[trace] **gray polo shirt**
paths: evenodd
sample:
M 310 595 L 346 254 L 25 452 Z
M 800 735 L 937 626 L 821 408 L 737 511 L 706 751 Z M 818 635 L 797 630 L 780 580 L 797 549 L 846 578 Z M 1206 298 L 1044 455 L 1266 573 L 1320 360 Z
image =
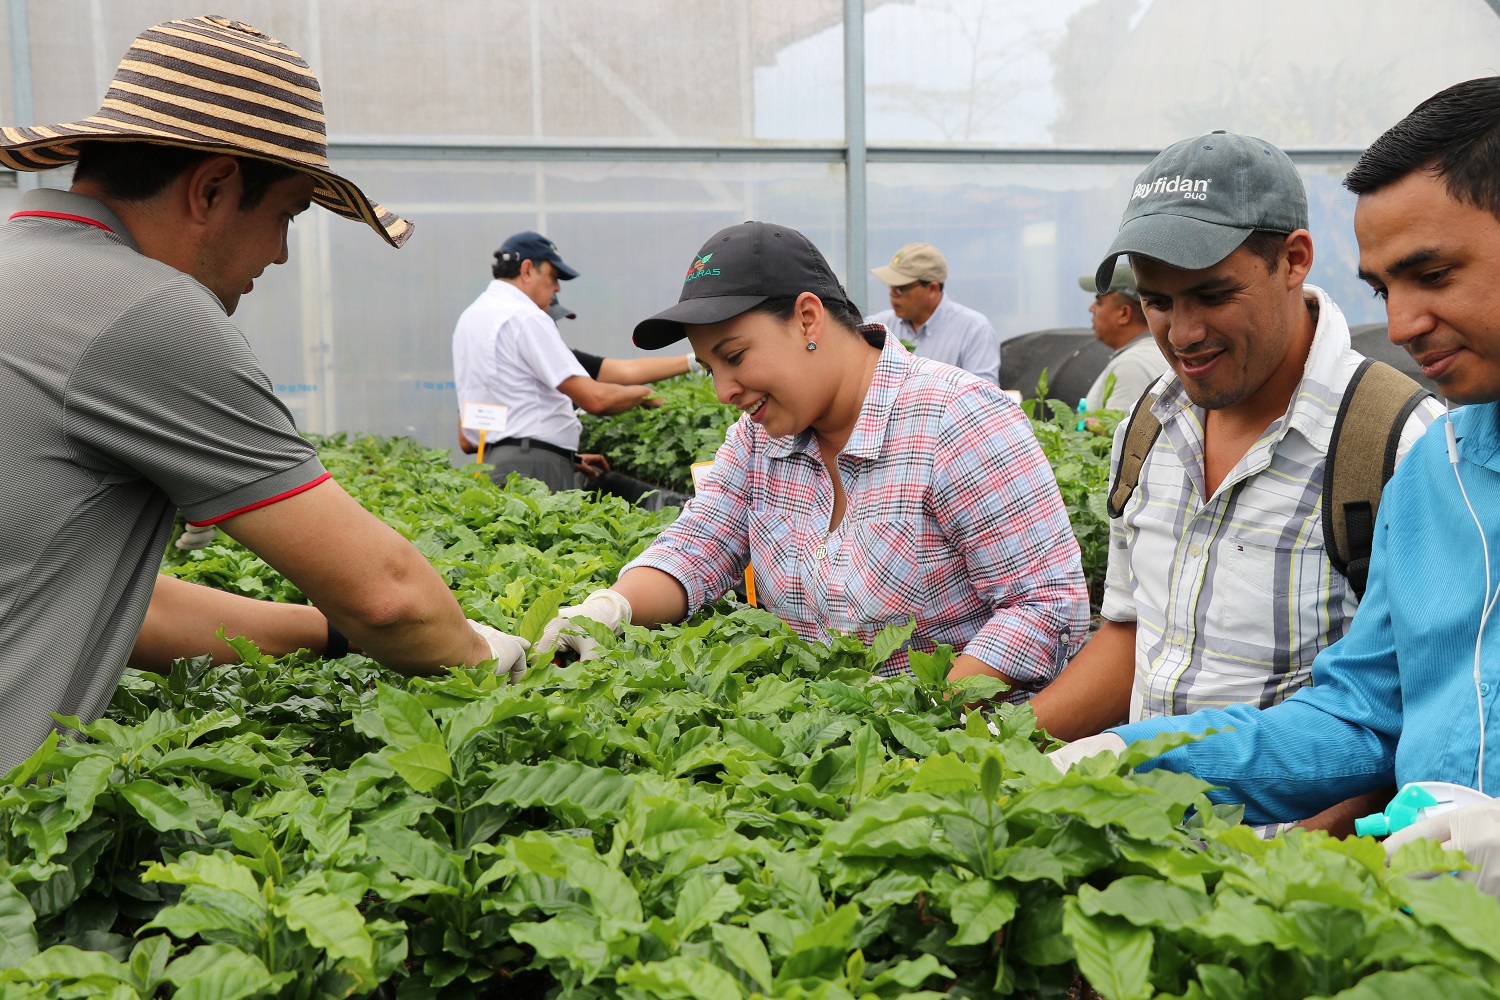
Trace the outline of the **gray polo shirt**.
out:
M 914 330 L 910 323 L 897 317 L 892 309 L 882 310 L 868 318 L 868 322 L 880 323 L 900 340 L 915 343 L 915 355 L 958 367 L 996 384 L 999 380 L 1000 350 L 999 337 L 986 317 L 974 309 L 956 303 L 945 293 L 933 313 L 919 330 Z
M 230 323 L 217 297 L 194 279 L 141 253 L 123 224 L 99 201 L 66 192 L 39 190 L 26 194 L 16 215 L 0 226 L 0 516 L 0 770 L 8 769 L 36 748 L 54 726 L 49 712 L 93 720 L 107 708 L 141 627 L 177 507 L 193 522 L 213 522 L 292 494 L 327 477 L 314 451 L 299 435 L 241 333 Z

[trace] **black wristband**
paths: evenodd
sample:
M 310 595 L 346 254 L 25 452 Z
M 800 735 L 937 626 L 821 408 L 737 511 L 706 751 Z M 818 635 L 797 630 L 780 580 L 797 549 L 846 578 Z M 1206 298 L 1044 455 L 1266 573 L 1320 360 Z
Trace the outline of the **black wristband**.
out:
M 327 625 L 327 637 L 324 654 L 324 659 L 335 659 L 350 655 L 350 643 L 348 638 L 336 628 L 330 620 Z

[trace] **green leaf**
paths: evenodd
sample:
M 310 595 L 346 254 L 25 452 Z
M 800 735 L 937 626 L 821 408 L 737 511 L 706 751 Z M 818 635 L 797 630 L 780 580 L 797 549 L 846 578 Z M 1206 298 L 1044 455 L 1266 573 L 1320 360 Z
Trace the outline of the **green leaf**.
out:
M 538 642 L 546 625 L 556 617 L 566 598 L 566 587 L 555 587 L 534 598 L 516 626 L 514 634 L 534 644 Z M 545 650 L 537 650 L 535 655 L 540 656 L 551 651 Z
M 1154 943 L 1151 932 L 1118 918 L 1105 916 L 1090 917 L 1082 913 L 1076 899 L 1067 899 L 1064 907 L 1063 932 L 1071 941 L 1076 952 L 1079 970 L 1094 988 L 1112 1000 L 1143 1000 L 1152 994 L 1149 975 Z
M 380 682 L 377 687 L 377 695 L 373 711 L 365 710 L 355 716 L 356 725 L 366 732 L 399 749 L 405 749 L 422 743 L 443 744 L 441 733 L 427 711 L 413 695 Z
M 38 953 L 38 937 L 35 929 L 36 915 L 27 899 L 9 880 L 0 878 L 0 968 L 8 968 L 18 965 Z
M 886 719 L 894 738 L 919 757 L 927 757 L 936 752 L 936 744 L 940 737 L 937 731 L 931 724 L 916 716 L 904 714 L 890 714 Z
M 721 874 L 705 878 L 692 878 L 684 885 L 678 898 L 675 916 L 677 935 L 680 940 L 687 941 L 696 932 L 742 904 L 741 896 L 735 888 L 727 884 Z
M 130 971 L 127 966 L 103 952 L 83 950 L 70 945 L 55 945 L 23 961 L 16 969 L 7 971 L 5 978 L 15 980 L 11 973 L 17 973 L 22 981 L 34 980 L 70 983 L 91 980 L 100 983 L 129 982 Z M 75 995 L 67 993 L 49 995 Z
M 634 987 L 645 995 L 666 1000 L 708 998 L 731 1000 L 745 996 L 737 980 L 725 970 L 701 958 L 680 955 L 658 961 L 627 966 L 616 973 L 616 980 L 621 986 Z
M 253 874 L 246 868 L 229 860 L 227 854 L 185 854 L 179 862 L 150 865 L 141 876 L 142 882 L 163 882 L 187 886 L 202 886 L 231 892 L 259 906 L 264 906 L 264 895 Z
M 143 995 L 150 996 L 155 995 L 157 987 L 164 979 L 164 971 L 171 955 L 172 948 L 170 939 L 163 935 L 154 935 L 138 941 L 130 953 L 129 962 L 133 985 Z
M 387 759 L 393 769 L 415 790 L 424 794 L 452 779 L 452 763 L 444 746 L 437 742 L 415 744 L 397 752 L 388 754 Z
M 941 690 L 946 686 L 947 676 L 952 666 L 953 660 L 951 650 L 942 649 L 929 653 L 916 649 L 909 649 L 908 654 L 909 665 L 921 685 L 927 690 Z
M 763 991 L 769 992 L 772 987 L 772 967 L 770 957 L 761 936 L 753 930 L 728 924 L 714 924 L 711 929 L 713 937 L 736 967 L 746 972 Z
M 578 761 L 548 760 L 533 764 L 503 764 L 491 769 L 488 774 L 491 785 L 479 801 L 484 804 L 544 807 L 572 822 L 606 821 L 618 819 L 623 813 L 638 780 L 613 768 L 589 765 Z
M 362 828 L 370 853 L 377 857 L 399 876 L 422 879 L 437 884 L 456 888 L 464 884 L 459 858 L 416 832 L 400 827 L 383 824 L 369 824 Z
M 878 991 L 891 986 L 900 986 L 906 991 L 915 990 L 933 976 L 954 977 L 955 973 L 930 954 L 925 954 L 914 960 L 903 960 L 877 975 L 869 984 L 870 991 Z
M 1416 998 L 1441 998 L 1445 1000 L 1494 1000 L 1499 994 L 1488 984 L 1456 970 L 1435 966 L 1425 965 L 1398 971 L 1379 971 L 1361 980 L 1358 984 L 1336 994 L 1335 1000 L 1412 1000 Z
M 930 757 L 923 762 L 908 789 L 913 793 L 927 792 L 940 796 L 951 795 L 977 788 L 978 781 L 973 767 L 956 754 L 946 753 Z
M 721 726 L 725 742 L 728 746 L 739 746 L 750 750 L 763 752 L 773 759 L 780 759 L 786 750 L 782 740 L 765 724 L 755 720 L 746 718 L 727 718 L 722 721 Z
M 1000 759 L 993 753 L 987 753 L 981 766 L 980 773 L 980 783 L 981 795 L 986 802 L 994 802 L 998 796 L 1003 775 L 1003 769 Z
M 171 962 L 165 969 L 164 977 L 178 988 L 173 1000 L 238 1000 L 272 988 L 272 977 L 260 959 L 224 944 L 208 944 L 196 948 L 188 954 Z
M 1195 921 L 1211 908 L 1210 900 L 1205 893 L 1145 876 L 1128 876 L 1115 881 L 1101 891 L 1089 886 L 1080 887 L 1077 900 L 1080 911 L 1089 916 L 1106 915 L 1120 917 L 1138 926 L 1145 927 L 1157 926 L 1169 930 L 1178 930 Z
M 1469 863 L 1463 852 L 1443 849 L 1440 842 L 1429 838 L 1418 838 L 1401 845 L 1389 865 L 1389 872 L 1394 875 L 1404 875 L 1416 873 L 1443 873 L 1459 870 Z
M 98 752 L 80 760 L 67 772 L 65 804 L 68 810 L 81 821 L 91 815 L 97 796 L 104 791 L 114 770 L 116 762 L 113 754 Z
M 142 818 L 159 832 L 178 830 L 196 834 L 200 831 L 199 824 L 192 808 L 175 788 L 146 779 L 138 779 L 130 782 L 121 788 L 121 794 Z
M 1014 917 L 1017 907 L 1017 898 L 1014 891 L 983 878 L 977 878 L 961 884 L 957 889 L 948 893 L 947 902 L 958 931 L 948 943 L 955 946 L 980 944 L 989 940 Z
M 906 624 L 889 624 L 879 632 L 870 643 L 866 664 L 872 672 L 887 662 L 894 653 L 906 646 L 914 634 L 916 625 L 915 619 L 909 619 Z
M 1419 923 L 1444 931 L 1466 947 L 1500 963 L 1500 902 L 1470 884 L 1451 877 L 1440 876 L 1432 879 L 1408 878 L 1393 878 L 1386 884 L 1392 895 L 1406 906 Z
M 364 918 L 352 903 L 339 896 L 319 893 L 289 895 L 279 908 L 289 928 L 303 932 L 311 943 L 335 958 L 348 959 L 358 963 L 358 970 L 367 975 L 373 975 L 373 943 L 366 929 Z

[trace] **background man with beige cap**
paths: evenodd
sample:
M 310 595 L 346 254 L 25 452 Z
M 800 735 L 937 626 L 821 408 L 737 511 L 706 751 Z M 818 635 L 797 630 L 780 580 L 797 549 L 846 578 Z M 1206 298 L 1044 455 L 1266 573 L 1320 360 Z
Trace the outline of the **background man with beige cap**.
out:
M 1103 409 L 1129 410 L 1158 377 L 1167 372 L 1169 367 L 1147 324 L 1134 274 L 1127 259 L 1117 258 L 1109 287 L 1103 291 L 1096 291 L 1096 276 L 1091 274 L 1079 278 L 1079 285 L 1094 297 L 1089 309 L 1094 336 L 1115 351 L 1086 394 L 1087 411 Z
M 898 250 L 888 265 L 871 269 L 871 273 L 889 286 L 890 307 L 869 317 L 869 322 L 880 323 L 900 340 L 915 344 L 914 354 L 958 367 L 998 384 L 1000 355 L 999 338 L 989 321 L 981 313 L 957 303 L 945 295 L 948 268 L 944 255 L 928 243 L 910 243 Z
M 328 170 L 319 84 L 298 53 L 247 25 L 212 16 L 158 24 L 136 38 L 95 116 L 51 127 L 0 128 L 0 164 L 35 171 L 77 162 L 71 190 L 35 189 L 0 231 L 0 463 L 0 701 L 0 772 L 14 766 L 46 739 L 54 713 L 92 720 L 106 709 L 126 665 L 163 670 L 174 658 L 207 654 L 222 662 L 238 658 L 214 632 L 250 637 L 275 654 L 306 647 L 337 656 L 353 641 L 387 666 L 413 674 L 494 660 L 513 673 L 524 671 L 527 643 L 467 618 L 440 577 L 412 545 L 356 503 L 329 477 L 228 316 L 268 266 L 288 260 L 287 227 L 312 202 L 369 225 L 393 247 L 405 243 L 413 226 L 370 201 L 354 184 Z M 284 574 L 316 607 L 255 601 L 156 575 L 179 508 L 196 526 L 218 525 Z

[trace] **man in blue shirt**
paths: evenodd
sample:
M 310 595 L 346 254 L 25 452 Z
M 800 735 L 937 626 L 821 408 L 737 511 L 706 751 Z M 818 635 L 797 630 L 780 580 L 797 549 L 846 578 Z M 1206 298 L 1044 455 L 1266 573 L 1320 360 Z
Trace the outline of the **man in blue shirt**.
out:
M 898 250 L 888 265 L 871 269 L 871 273 L 889 286 L 890 308 L 869 316 L 869 322 L 882 324 L 899 339 L 915 346 L 915 355 L 955 366 L 998 384 L 1000 355 L 998 334 L 983 314 L 955 302 L 944 293 L 949 270 L 943 254 L 928 243 L 911 243 Z
M 1391 341 L 1404 346 L 1451 402 L 1467 405 L 1434 424 L 1408 455 L 1385 489 L 1378 517 L 1367 592 L 1347 636 L 1323 651 L 1313 663 L 1313 686 L 1266 710 L 1238 706 L 1142 721 L 1068 746 L 1053 759 L 1060 764 L 1166 732 L 1224 730 L 1144 765 L 1190 773 L 1221 787 L 1210 798 L 1244 804 L 1246 821 L 1261 823 L 1298 819 L 1385 784 L 1435 779 L 1500 793 L 1500 727 L 1489 735 L 1488 723 L 1500 716 L 1500 644 L 1491 616 L 1500 582 L 1500 185 L 1500 77 L 1458 83 L 1426 101 L 1368 148 L 1344 182 L 1359 197 L 1354 220 L 1360 251 L 1359 275 L 1386 301 Z M 1449 819 L 1420 831 L 1469 851 L 1472 860 L 1492 869 L 1500 858 L 1497 838 L 1464 831 L 1500 829 L 1499 803 L 1478 807 L 1481 822 Z

